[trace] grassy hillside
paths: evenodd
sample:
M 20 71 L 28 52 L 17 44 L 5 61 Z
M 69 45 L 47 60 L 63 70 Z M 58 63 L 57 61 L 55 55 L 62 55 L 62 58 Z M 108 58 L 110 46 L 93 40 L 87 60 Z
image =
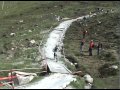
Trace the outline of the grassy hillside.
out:
M 104 89 L 106 88 L 108 89 L 119 88 L 119 70 L 117 71 L 110 71 L 110 72 L 106 69 L 104 68 L 113 65 L 117 65 L 120 69 L 119 64 L 119 58 L 120 32 L 120 11 L 116 8 L 118 8 L 118 6 L 116 2 L 116 6 L 112 5 L 108 5 L 113 2 L 105 3 L 107 4 L 101 2 L 100 6 L 105 8 L 104 9 L 105 11 L 107 5 L 107 8 L 112 9 L 114 8 L 117 11 L 113 13 L 104 14 L 96 16 L 86 20 L 87 21 L 81 21 L 83 23 L 88 25 L 86 26 L 81 25 L 80 20 L 72 24 L 72 25 L 66 33 L 65 39 L 64 41 L 65 47 L 64 45 L 66 57 L 71 57 L 75 58 L 73 62 L 77 62 L 78 63 L 78 67 L 73 71 L 81 70 L 86 73 L 89 73 L 94 79 L 94 88 L 100 89 L 100 88 Z M 96 46 L 93 50 L 93 56 L 89 56 L 88 49 L 90 40 L 93 40 L 95 43 L 95 47 L 100 39 L 103 44 L 104 51 L 98 56 L 97 54 L 97 50 Z M 82 31 L 83 29 L 87 30 L 89 34 L 87 36 L 85 39 L 85 44 L 83 50 L 83 55 L 80 55 L 80 41 L 82 38 Z M 99 20 L 101 23 L 100 25 L 98 22 Z M 81 83 L 80 81 L 79 83 Z
M 102 2 L 98 1 L 90 1 L 92 2 L 84 1 L 6 1 L 5 0 L 3 10 L 2 7 L 3 2 L 1 0 L 0 3 L 0 52 L 0 70 L 12 69 L 29 68 L 34 68 L 32 67 L 39 68 L 40 66 L 40 61 L 38 47 L 42 39 L 44 44 L 46 40 L 51 30 L 52 32 L 52 28 L 56 27 L 61 21 L 59 22 L 56 20 L 55 15 L 61 16 L 63 18 L 67 18 L 65 17 L 71 18 L 75 18 L 84 15 L 89 14 L 89 12 L 94 12 L 96 7 L 98 7 L 106 9 L 111 9 L 111 8 L 115 10 L 115 12 L 119 12 L 120 9 L 119 6 L 120 2 L 118 1 L 113 1 L 115 2 L 110 1 L 106 1 Z M 82 65 L 82 61 L 86 61 L 83 59 L 88 58 L 88 56 L 84 57 L 79 55 L 79 42 L 80 36 L 78 33 L 81 29 L 82 28 L 78 25 L 79 21 L 78 23 L 74 23 L 72 27 L 68 31 L 66 34 L 65 43 L 65 53 L 72 53 L 80 62 Z M 118 33 L 119 31 L 119 24 L 117 27 L 116 23 L 118 23 L 117 17 L 115 19 L 114 16 L 119 16 L 117 15 L 120 13 L 117 13 L 113 14 L 108 16 L 110 17 L 104 16 L 99 16 L 101 20 L 105 22 L 102 27 L 103 28 L 105 24 L 111 26 L 111 22 L 112 23 L 114 27 L 109 27 L 109 28 L 112 32 L 115 26 L 116 26 Z M 94 25 L 96 18 L 92 18 L 89 23 L 91 24 L 89 28 L 96 30 L 100 29 L 102 28 L 98 26 L 98 27 L 94 26 Z M 30 44 L 30 40 L 35 40 L 36 44 L 32 45 Z M 6 76 L 8 72 L 7 73 L 1 72 L 0 71 L 0 76 Z M 91 59 L 98 60 L 99 62 L 99 57 L 93 56 L 95 57 L 91 57 Z M 89 65 L 85 63 L 85 68 L 89 69 Z M 70 41 L 70 35 L 72 36 L 73 42 Z M 116 45 L 117 41 L 117 40 L 114 42 L 110 42 Z M 107 25 L 105 28 L 102 29 L 107 30 L 109 30 L 108 29 Z M 9 35 L 12 33 L 16 33 L 15 34 L 14 36 Z M 103 34 L 100 38 L 104 38 L 102 36 L 107 36 Z M 109 39 L 104 39 L 106 40 L 111 40 L 111 38 L 107 38 Z M 101 30 L 100 34 L 100 35 L 105 33 L 101 33 L 102 32 Z M 29 72 L 36 72 L 33 70 Z M 74 48 L 74 45 L 76 45 L 76 48 Z M 43 38 L 44 34 L 45 36 L 43 40 Z M 93 38 L 95 37 L 91 37 L 89 38 Z M 109 48 L 110 50 L 111 52 L 111 48 Z M 93 22 L 92 24 L 91 21 L 93 21 Z M 108 42 L 107 44 L 109 44 L 109 41 Z M 99 80 L 100 84 L 102 81 L 100 82 Z M 112 21 L 114 20 L 115 22 Z

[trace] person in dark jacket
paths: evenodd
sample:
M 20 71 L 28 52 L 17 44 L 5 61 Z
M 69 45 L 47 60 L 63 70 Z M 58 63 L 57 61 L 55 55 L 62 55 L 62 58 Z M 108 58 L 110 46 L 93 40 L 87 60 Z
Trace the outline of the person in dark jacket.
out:
M 99 41 L 97 45 L 97 55 L 101 54 L 100 53 L 101 48 L 102 50 L 102 43 Z
M 84 46 L 85 40 L 83 38 L 80 43 L 80 52 L 82 55 L 83 48 L 83 44 Z
M 57 52 L 58 47 L 56 46 L 53 51 L 54 51 L 54 58 L 56 61 L 57 56 L 56 52 Z

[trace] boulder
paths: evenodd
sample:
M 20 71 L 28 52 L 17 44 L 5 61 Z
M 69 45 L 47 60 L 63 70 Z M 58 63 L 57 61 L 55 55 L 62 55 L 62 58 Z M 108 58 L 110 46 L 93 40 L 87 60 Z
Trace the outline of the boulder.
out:
M 87 83 L 86 85 L 85 83 L 84 89 L 91 89 L 92 88 L 92 84 L 91 83 Z
M 109 68 L 118 69 L 118 66 L 117 65 L 113 65 Z
M 30 43 L 35 44 L 37 42 L 35 40 L 31 40 Z
M 14 33 L 10 33 L 10 36 L 14 36 L 16 34 Z
M 85 74 L 87 75 L 84 75 L 85 81 L 89 83 L 93 83 L 93 79 L 89 74 Z
M 18 21 L 21 23 L 23 23 L 23 20 Z

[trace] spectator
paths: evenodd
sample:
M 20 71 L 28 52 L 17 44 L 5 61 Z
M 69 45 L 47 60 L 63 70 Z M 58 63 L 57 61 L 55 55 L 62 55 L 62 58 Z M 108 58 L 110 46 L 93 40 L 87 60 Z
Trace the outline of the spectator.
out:
M 92 50 L 94 46 L 94 44 L 93 40 L 90 41 L 89 50 L 89 56 L 90 56 L 94 55 L 92 54 Z
M 102 48 L 102 44 L 99 40 L 97 47 L 97 55 L 99 55 L 100 51 Z
M 82 38 L 80 45 L 80 54 L 82 54 L 83 50 L 83 46 L 85 42 L 84 38 L 83 40 Z

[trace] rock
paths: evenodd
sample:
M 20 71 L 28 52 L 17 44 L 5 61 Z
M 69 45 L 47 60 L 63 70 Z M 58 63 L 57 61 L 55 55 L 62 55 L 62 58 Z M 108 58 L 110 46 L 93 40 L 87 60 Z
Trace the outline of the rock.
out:
M 35 42 L 36 44 L 35 40 L 31 40 L 30 43 L 34 44 Z
M 62 20 L 67 20 L 71 18 L 69 18 L 62 18 Z
M 109 68 L 118 69 L 118 66 L 117 65 L 113 65 Z
M 93 79 L 89 74 L 85 74 L 87 75 L 84 75 L 85 81 L 89 83 L 93 83 Z
M 93 84 L 88 83 L 86 85 L 85 83 L 84 89 L 91 89 L 92 85 Z
M 18 21 L 21 23 L 23 23 L 23 20 Z
M 14 29 L 14 26 L 10 27 L 13 29 Z
M 14 33 L 9 34 L 12 36 L 13 36 L 16 34 Z
M 27 31 L 30 32 L 32 32 L 32 30 Z
M 74 63 L 74 65 L 77 65 L 77 63 Z
M 11 48 L 11 50 L 14 50 L 16 48 Z
M 73 63 L 69 63 L 72 65 L 73 65 Z
M 24 33 L 25 34 L 20 35 L 23 36 L 28 35 Z
M 101 24 L 101 21 L 98 21 L 99 24 Z

